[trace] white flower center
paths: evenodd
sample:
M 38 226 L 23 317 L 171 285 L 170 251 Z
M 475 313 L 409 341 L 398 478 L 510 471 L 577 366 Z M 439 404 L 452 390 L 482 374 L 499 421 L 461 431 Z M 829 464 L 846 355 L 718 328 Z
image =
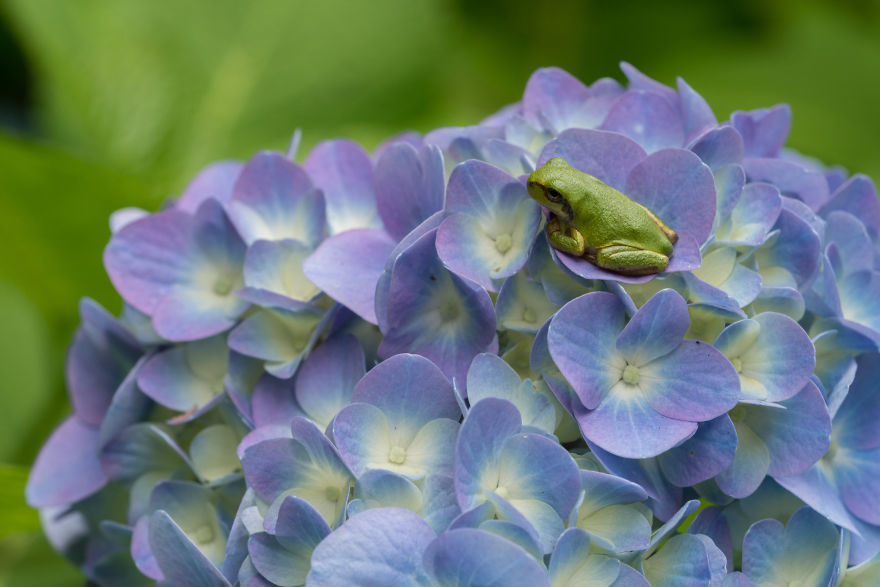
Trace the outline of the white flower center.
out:
M 225 277 L 218 277 L 213 286 L 213 291 L 216 295 L 221 296 L 225 296 L 229 294 L 233 288 L 233 284 L 231 280 Z
M 389 452 L 388 457 L 389 462 L 399 465 L 403 464 L 406 459 L 406 451 L 403 447 L 397 446 L 393 446 Z
M 537 317 L 535 313 L 532 309 L 528 307 L 524 309 L 522 316 L 523 321 L 530 323 L 534 323 Z
M 630 385 L 635 385 L 639 383 L 639 372 L 638 368 L 633 365 L 627 365 L 624 369 L 622 375 L 622 380 L 626 383 Z
M 506 253 L 511 248 L 513 243 L 511 235 L 507 233 L 499 234 L 495 239 L 495 246 L 498 252 L 502 254 Z

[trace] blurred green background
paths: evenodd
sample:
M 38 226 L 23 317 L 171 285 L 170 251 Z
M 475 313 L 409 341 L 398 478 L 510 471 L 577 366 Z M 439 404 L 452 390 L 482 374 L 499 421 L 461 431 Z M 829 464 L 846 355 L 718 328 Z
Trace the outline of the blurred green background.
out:
M 25 507 L 22 495 L 28 467 L 49 432 L 69 410 L 63 383 L 64 352 L 77 322 L 77 300 L 90 295 L 115 312 L 121 305 L 102 269 L 101 251 L 109 236 L 108 214 L 124 205 L 155 209 L 166 196 L 178 193 L 201 166 L 220 158 L 246 158 L 261 148 L 285 149 L 295 127 L 303 129 L 303 153 L 321 139 L 347 135 L 371 148 L 386 137 L 411 128 L 423 132 L 437 126 L 470 124 L 520 97 L 529 73 L 539 66 L 559 65 L 588 83 L 602 76 L 622 77 L 616 64 L 623 59 L 668 85 L 680 74 L 707 99 L 720 120 L 733 111 L 789 102 L 795 115 L 789 145 L 829 163 L 880 176 L 880 3 L 871 0 L 703 2 L 637 0 L 536 2 L 532 0 L 427 0 L 242 2 L 238 1 L 0 0 L 0 439 L 0 585 L 80 585 L 84 581 L 44 542 L 35 513 Z

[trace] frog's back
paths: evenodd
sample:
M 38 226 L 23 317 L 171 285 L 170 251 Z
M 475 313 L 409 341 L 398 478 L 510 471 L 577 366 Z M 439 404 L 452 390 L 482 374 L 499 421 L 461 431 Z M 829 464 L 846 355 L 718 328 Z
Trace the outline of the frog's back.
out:
M 647 209 L 617 190 L 588 174 L 584 174 L 584 180 L 589 186 L 580 205 L 574 206 L 575 226 L 590 227 L 583 236 L 588 246 L 599 247 L 614 244 L 624 244 L 639 247 L 647 245 L 653 250 L 667 254 L 671 254 L 673 246 Z

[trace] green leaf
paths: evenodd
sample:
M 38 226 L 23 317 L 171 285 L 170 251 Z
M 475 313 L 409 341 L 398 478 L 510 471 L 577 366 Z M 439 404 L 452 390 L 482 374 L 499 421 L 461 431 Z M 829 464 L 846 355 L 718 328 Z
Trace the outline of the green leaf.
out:
M 37 511 L 29 507 L 25 502 L 24 493 L 28 475 L 28 469 L 24 467 L 5 464 L 0 464 L 0 520 L 4 520 L 0 527 L 0 538 L 16 533 L 39 531 L 41 527 Z
M 0 159 L 3 163 L 3 178 L 0 182 L 0 231 L 5 242 L 0 249 L 0 319 L 4 325 L 4 335 L 0 344 L 0 368 L 5 378 L 0 413 L 15 414 L 15 418 L 5 418 L 0 429 L 0 458 L 23 464 L 31 461 L 51 430 L 70 408 L 63 387 L 64 353 L 79 318 L 77 306 L 79 298 L 90 295 L 114 311 L 121 305 L 103 270 L 102 251 L 110 235 L 107 218 L 114 209 L 131 205 L 155 208 L 155 202 L 139 179 L 83 160 L 60 150 L 0 135 Z
M 13 460 L 28 437 L 30 429 L 38 420 L 44 407 L 50 400 L 52 378 L 45 368 L 45 362 L 50 348 L 47 329 L 42 317 L 34 306 L 23 294 L 0 277 L 0 322 L 4 328 L 4 334 L 0 339 L 0 373 L 3 373 L 4 387 L 9 392 L 0 394 L 0 414 L 15 414 L 14 418 L 6 418 L 0 429 L 0 460 L 7 461 Z M 15 471 L 0 467 L 0 500 L 9 494 L 7 483 L 13 481 Z M 8 527 L 1 526 L 0 534 Z M 0 508 L 6 504 L 0 501 Z
M 63 0 L 11 0 L 7 7 L 26 51 L 37 68 L 44 122 L 52 135 L 95 156 L 128 169 L 145 172 L 165 190 L 180 190 L 182 182 L 210 160 L 231 156 L 246 157 L 260 148 L 285 148 L 294 128 L 303 127 L 306 144 L 337 134 L 372 138 L 404 130 L 400 123 L 417 120 L 434 92 L 433 64 L 441 60 L 446 21 L 440 1 L 387 0 L 382 2 L 335 1 L 251 2 L 220 0 L 209 3 L 185 0 L 172 3 L 99 1 L 74 3 Z

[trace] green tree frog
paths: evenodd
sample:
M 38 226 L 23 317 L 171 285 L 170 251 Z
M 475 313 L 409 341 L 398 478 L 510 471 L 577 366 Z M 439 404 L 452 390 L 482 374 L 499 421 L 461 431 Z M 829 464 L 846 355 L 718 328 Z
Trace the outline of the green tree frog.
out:
M 526 182 L 529 195 L 552 213 L 546 228 L 551 246 L 563 252 L 582 257 L 599 267 L 625 275 L 636 276 L 658 273 L 666 268 L 678 238 L 677 234 L 648 209 L 595 177 L 574 168 L 561 158 L 555 157 L 531 174 Z

